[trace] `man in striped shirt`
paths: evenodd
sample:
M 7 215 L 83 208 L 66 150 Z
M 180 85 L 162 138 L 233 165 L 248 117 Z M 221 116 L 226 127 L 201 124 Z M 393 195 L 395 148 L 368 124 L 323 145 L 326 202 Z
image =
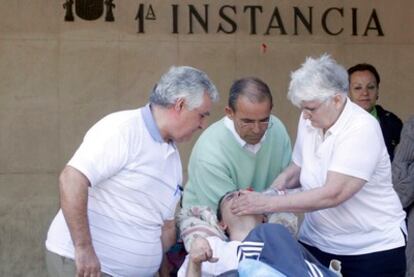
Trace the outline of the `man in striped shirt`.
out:
M 286 227 L 279 224 L 273 224 L 263 223 L 266 217 L 262 215 L 249 215 L 237 216 L 232 213 L 230 208 L 233 200 L 238 197 L 239 191 L 233 191 L 225 194 L 220 200 L 218 206 L 217 217 L 220 227 L 225 231 L 229 238 L 229 241 L 224 241 L 217 237 L 197 237 L 192 243 L 190 251 L 178 273 L 178 277 L 190 276 L 194 277 L 201 276 L 237 276 L 237 270 L 240 262 L 246 259 L 251 259 L 258 260 L 269 266 L 274 270 L 275 276 L 309 276 L 313 277 L 330 276 L 340 276 L 322 265 L 312 256 L 295 240 Z
M 150 95 L 149 104 L 137 109 L 112 113 L 99 121 L 87 132 L 82 143 L 60 175 L 60 192 L 61 208 L 50 226 L 46 242 L 47 253 L 46 258 L 49 275 L 55 277 L 79 277 L 120 276 L 124 277 L 147 276 L 154 276 L 160 267 L 164 252 L 175 242 L 175 208 L 181 196 L 182 176 L 182 167 L 176 143 L 189 140 L 196 131 L 206 127 L 206 121 L 214 101 L 219 97 L 215 87 L 204 72 L 185 66 L 172 68 L 162 76 Z

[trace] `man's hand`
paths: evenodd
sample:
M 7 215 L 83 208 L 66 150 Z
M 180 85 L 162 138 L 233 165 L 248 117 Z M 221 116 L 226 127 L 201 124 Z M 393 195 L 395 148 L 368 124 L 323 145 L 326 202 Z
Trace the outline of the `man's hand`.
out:
M 287 188 L 287 184 L 286 179 L 284 175 L 279 175 L 273 182 L 271 186 L 273 188 L 279 191 L 285 191 Z
M 91 244 L 90 246 L 84 247 L 76 247 L 75 252 L 75 262 L 77 271 L 76 273 L 76 277 L 100 277 L 101 275 L 100 263 L 92 246 Z
M 284 191 L 287 189 L 291 189 L 300 187 L 300 179 L 299 181 L 300 176 L 301 168 L 294 163 L 293 162 L 280 174 L 279 174 L 273 182 L 271 186 L 275 188 L 280 191 Z
M 88 219 L 87 214 L 88 188 L 90 185 L 89 181 L 86 176 L 78 170 L 70 166 L 66 166 L 62 172 L 59 179 L 60 183 L 60 197 L 61 207 L 71 235 L 75 250 L 75 263 L 77 270 L 76 277 L 96 277 L 100 276 L 100 263 L 93 248 Z
M 195 238 L 191 246 L 190 253 L 190 261 L 196 264 L 201 264 L 201 263 L 206 261 L 213 262 L 217 262 L 218 258 L 213 257 L 213 253 L 209 243 L 206 239 L 201 237 L 196 237 L 198 238 Z
M 198 237 L 193 240 L 189 254 L 189 262 L 186 274 L 187 277 L 198 277 L 202 276 L 201 271 L 201 267 L 202 263 L 206 261 L 213 262 L 217 262 L 218 258 L 213 257 L 213 252 L 208 241 L 204 238 Z

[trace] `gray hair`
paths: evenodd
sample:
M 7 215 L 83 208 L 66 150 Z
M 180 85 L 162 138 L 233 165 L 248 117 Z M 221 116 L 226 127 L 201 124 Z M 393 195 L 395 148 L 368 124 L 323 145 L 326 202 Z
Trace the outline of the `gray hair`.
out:
M 149 98 L 150 103 L 153 104 L 165 107 L 169 107 L 174 104 L 178 99 L 183 98 L 186 100 L 187 109 L 191 110 L 198 107 L 202 104 L 204 93 L 206 93 L 213 102 L 218 101 L 218 92 L 215 86 L 204 72 L 189 66 L 179 66 L 177 67 L 173 66 L 163 75 L 155 86 Z
M 299 69 L 291 73 L 291 79 L 288 92 L 288 98 L 295 106 L 300 107 L 302 101 L 314 101 L 312 100 L 324 101 L 338 93 L 345 95 L 348 93 L 348 75 L 346 69 L 338 63 L 327 54 L 324 54 L 318 58 L 307 57 L 306 60 Z

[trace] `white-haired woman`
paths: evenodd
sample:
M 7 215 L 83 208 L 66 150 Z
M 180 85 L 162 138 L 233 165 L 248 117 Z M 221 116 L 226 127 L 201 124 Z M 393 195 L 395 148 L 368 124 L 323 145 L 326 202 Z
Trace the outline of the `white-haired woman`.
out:
M 405 276 L 405 215 L 397 195 L 393 189 L 391 178 L 391 166 L 379 124 L 374 117 L 348 99 L 348 78 L 347 71 L 326 54 L 318 58 L 308 58 L 301 68 L 292 73 L 288 96 L 291 102 L 302 110 L 291 165 L 275 179 L 273 187 L 283 191 L 287 189 L 301 187 L 302 191 L 297 193 L 274 196 L 265 195 L 253 192 L 243 192 L 231 208 L 237 215 L 256 213 L 289 211 L 306 213 L 299 234 L 299 241 L 326 266 L 331 259 L 339 259 L 342 263 L 342 272 L 344 277 L 375 276 Z

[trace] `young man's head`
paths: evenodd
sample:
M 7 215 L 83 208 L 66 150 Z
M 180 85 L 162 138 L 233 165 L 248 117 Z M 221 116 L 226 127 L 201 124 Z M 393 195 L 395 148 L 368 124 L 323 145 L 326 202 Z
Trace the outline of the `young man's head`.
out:
M 249 231 L 259 224 L 265 222 L 265 216 L 260 214 L 261 215 L 248 215 L 238 216 L 232 213 L 231 208 L 234 199 L 238 197 L 240 191 L 236 190 L 228 192 L 220 198 L 218 203 L 217 214 L 217 218 L 219 222 L 220 227 L 225 231 L 227 235 L 231 237 L 232 234 L 239 231 Z
M 266 131 L 270 126 L 270 115 L 273 105 L 272 95 L 268 86 L 260 79 L 252 77 L 244 78 L 235 81 L 230 89 L 230 94 L 227 107 L 224 109 L 228 117 L 233 120 L 235 129 L 241 138 L 248 144 L 255 144 L 259 143 Z

